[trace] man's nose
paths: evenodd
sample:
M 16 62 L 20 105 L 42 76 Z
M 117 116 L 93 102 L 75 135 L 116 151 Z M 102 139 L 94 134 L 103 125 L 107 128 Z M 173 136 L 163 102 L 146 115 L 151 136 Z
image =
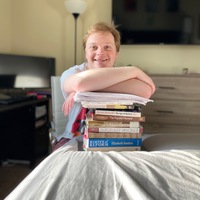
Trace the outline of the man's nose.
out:
M 104 54 L 104 49 L 102 48 L 98 48 L 97 53 L 99 55 Z

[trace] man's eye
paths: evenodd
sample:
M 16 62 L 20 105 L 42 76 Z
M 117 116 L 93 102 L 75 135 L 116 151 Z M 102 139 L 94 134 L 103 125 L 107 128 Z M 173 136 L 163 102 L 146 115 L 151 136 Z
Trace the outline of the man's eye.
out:
M 111 46 L 106 46 L 105 49 L 107 50 L 111 50 L 112 49 Z
M 96 50 L 97 48 L 97 46 L 90 46 L 91 51 L 92 50 Z

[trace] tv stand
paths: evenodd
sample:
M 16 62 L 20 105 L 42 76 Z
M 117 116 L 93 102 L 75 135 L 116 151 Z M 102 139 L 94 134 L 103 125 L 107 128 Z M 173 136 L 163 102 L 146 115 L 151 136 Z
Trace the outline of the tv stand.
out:
M 30 164 L 30 166 L 34 166 L 36 158 L 40 156 L 44 156 L 48 154 L 49 148 L 49 138 L 48 134 L 49 126 L 49 98 L 44 98 L 39 100 L 36 99 L 8 105 L 0 105 L 0 117 L 1 129 L 0 133 L 1 135 L 0 156 L 0 160 L 11 160 L 28 161 Z

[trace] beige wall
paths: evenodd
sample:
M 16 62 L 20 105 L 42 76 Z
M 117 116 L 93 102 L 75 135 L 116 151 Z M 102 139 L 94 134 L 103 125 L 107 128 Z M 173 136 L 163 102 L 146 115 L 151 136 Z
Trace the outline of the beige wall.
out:
M 56 57 L 57 65 L 57 75 L 59 75 L 67 68 L 73 65 L 74 61 L 74 20 L 71 14 L 67 13 L 64 7 L 63 0 L 36 0 L 32 1 L 28 0 L 0 0 L 0 52 L 9 52 L 14 53 L 47 56 L 51 56 Z M 122 46 L 117 60 L 116 65 L 125 65 L 130 64 L 139 66 L 146 71 L 150 73 L 181 73 L 183 68 L 188 67 L 192 73 L 200 73 L 200 69 L 199 65 L 200 45 L 190 46 L 162 45 L 158 46 L 154 45 L 131 45 L 129 46 Z M 111 0 L 103 0 L 99 1 L 91 0 L 86 0 L 88 3 L 88 7 L 85 13 L 78 18 L 78 46 L 81 46 L 77 51 L 77 63 L 80 63 L 84 61 L 84 54 L 82 48 L 82 37 L 87 30 L 89 26 L 98 21 L 111 21 Z
M 45 56 L 49 56 L 56 57 L 57 70 L 57 74 L 60 74 L 63 69 L 64 61 L 65 57 L 64 46 L 65 22 L 66 14 L 63 5 L 63 1 L 45 0 L 36 0 L 32 1 L 28 0 L 12 0 L 12 40 L 12 53 Z
M 128 64 L 140 66 L 143 70 L 149 73 L 158 73 L 156 74 L 163 73 L 168 74 L 170 73 L 181 74 L 183 68 L 188 68 L 190 73 L 200 73 L 200 46 L 198 45 L 188 46 L 182 45 L 137 45 L 133 46 L 122 46 L 120 53 L 117 60 L 116 65 L 126 65 Z
M 11 8 L 11 0 L 0 0 L 0 52 L 10 52 L 11 50 Z

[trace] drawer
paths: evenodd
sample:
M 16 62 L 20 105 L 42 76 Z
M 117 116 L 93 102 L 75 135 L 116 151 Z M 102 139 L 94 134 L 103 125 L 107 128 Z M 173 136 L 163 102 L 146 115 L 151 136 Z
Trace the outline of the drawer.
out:
M 196 125 L 200 125 L 200 101 L 184 101 L 164 100 L 156 100 L 152 103 L 150 103 L 145 106 L 142 107 L 142 113 L 145 118 L 147 123 L 168 124 L 179 124 Z
M 154 82 L 156 86 L 156 91 L 152 97 L 152 99 L 171 99 L 190 100 L 200 100 L 200 76 L 174 76 L 162 75 L 164 76 L 158 75 L 160 76 L 152 75 L 151 77 Z
M 142 124 L 143 128 L 145 134 L 199 134 L 200 136 L 200 126 L 196 126 L 180 125 L 163 124 L 151 123 L 147 123 L 147 122 Z

